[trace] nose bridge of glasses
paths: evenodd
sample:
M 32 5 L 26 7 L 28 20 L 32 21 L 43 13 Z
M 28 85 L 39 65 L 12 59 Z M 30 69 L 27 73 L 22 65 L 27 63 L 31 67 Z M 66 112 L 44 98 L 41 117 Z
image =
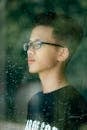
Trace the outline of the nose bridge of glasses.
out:
M 28 50 L 33 49 L 34 49 L 34 42 L 30 42 L 32 41 L 28 42 Z
M 33 42 L 29 42 L 28 45 L 28 49 L 34 49 L 34 43 Z

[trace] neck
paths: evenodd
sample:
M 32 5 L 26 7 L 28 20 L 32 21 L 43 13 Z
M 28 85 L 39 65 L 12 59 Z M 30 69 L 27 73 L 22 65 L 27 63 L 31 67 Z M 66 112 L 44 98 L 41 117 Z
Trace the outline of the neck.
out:
M 43 93 L 49 93 L 56 90 L 61 88 L 67 85 L 68 85 L 68 83 L 63 72 L 62 72 L 60 68 L 58 71 L 58 67 L 56 71 L 56 69 L 52 70 L 48 70 L 45 72 L 43 72 L 39 73 L 39 75 L 42 85 Z

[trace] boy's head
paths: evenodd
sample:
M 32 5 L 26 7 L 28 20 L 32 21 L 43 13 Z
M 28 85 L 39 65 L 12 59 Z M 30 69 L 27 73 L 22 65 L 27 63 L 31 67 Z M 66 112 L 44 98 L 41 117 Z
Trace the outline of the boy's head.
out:
M 35 22 L 35 26 L 39 26 L 39 25 L 51 27 L 53 28 L 53 35 L 56 41 L 56 43 L 57 43 L 63 46 L 68 48 L 69 50 L 69 56 L 73 55 L 75 51 L 79 45 L 83 36 L 83 31 L 81 27 L 77 21 L 70 17 L 63 14 L 61 14 L 57 15 L 57 14 L 53 12 L 49 12 L 47 13 L 43 13 L 37 16 L 36 15 Z
M 62 66 L 63 67 L 65 67 L 66 63 L 70 58 L 71 57 L 78 46 L 80 41 L 82 37 L 82 30 L 80 26 L 70 17 L 68 17 L 64 15 L 57 15 L 54 13 L 48 13 L 46 14 L 42 14 L 38 15 L 35 19 L 35 24 L 33 27 L 32 32 L 31 30 L 30 40 L 28 44 L 28 49 L 27 47 L 28 53 L 28 57 L 29 71 L 35 73 L 39 73 L 45 71 L 45 72 L 49 70 L 55 70 L 55 71 L 59 69 L 59 70 L 63 70 Z

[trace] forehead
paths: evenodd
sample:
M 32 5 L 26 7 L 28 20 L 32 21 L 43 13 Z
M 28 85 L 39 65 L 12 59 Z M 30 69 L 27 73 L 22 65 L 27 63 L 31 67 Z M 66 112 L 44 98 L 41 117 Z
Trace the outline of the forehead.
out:
M 35 26 L 37 27 L 33 28 L 30 36 L 30 40 L 33 40 L 31 41 L 39 39 L 42 40 L 49 41 L 50 42 L 54 42 L 55 38 L 54 40 L 53 33 L 53 28 L 48 26 Z

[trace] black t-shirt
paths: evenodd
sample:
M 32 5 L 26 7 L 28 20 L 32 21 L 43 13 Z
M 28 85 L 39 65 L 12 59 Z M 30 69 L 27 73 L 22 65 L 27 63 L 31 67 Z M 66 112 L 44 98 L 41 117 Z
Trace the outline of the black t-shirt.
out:
M 26 130 L 79 130 L 79 128 L 82 124 L 87 122 L 87 104 L 85 100 L 74 87 L 70 86 L 65 86 L 67 87 L 64 87 L 55 91 L 45 94 L 42 92 L 40 92 L 33 96 L 31 100 L 29 102 L 28 106 L 27 123 L 25 129 Z

